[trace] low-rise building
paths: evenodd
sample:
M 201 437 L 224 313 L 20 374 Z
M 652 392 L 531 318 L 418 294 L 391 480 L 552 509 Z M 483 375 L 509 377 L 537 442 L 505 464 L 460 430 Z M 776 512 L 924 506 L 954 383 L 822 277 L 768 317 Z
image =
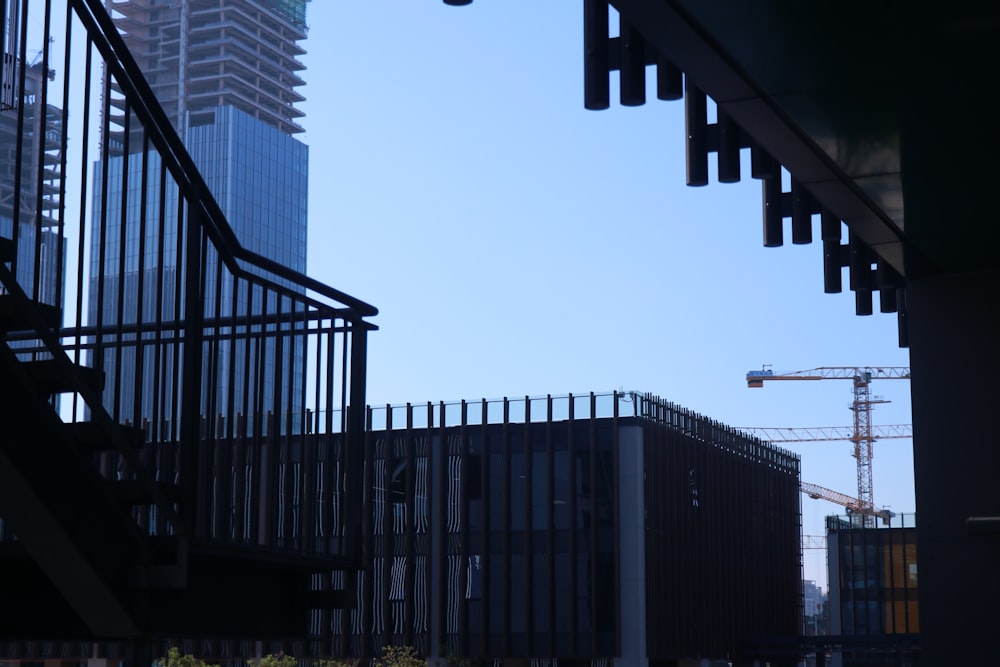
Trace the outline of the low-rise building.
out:
M 754 664 L 744 652 L 747 641 L 801 634 L 799 457 L 649 394 L 615 394 L 414 405 L 370 410 L 366 457 L 371 509 L 363 517 L 367 565 L 355 584 L 355 609 L 319 614 L 310 652 L 317 655 L 372 656 L 386 645 L 413 645 L 434 664 L 461 661 L 511 665 L 687 665 L 710 659 L 737 664 Z
M 827 539 L 829 574 L 829 612 L 830 634 L 840 638 L 841 651 L 834 651 L 832 663 L 835 667 L 871 667 L 916 665 L 919 646 L 919 607 L 917 533 L 915 516 L 902 514 L 893 516 L 888 526 L 864 521 L 861 515 L 827 518 Z

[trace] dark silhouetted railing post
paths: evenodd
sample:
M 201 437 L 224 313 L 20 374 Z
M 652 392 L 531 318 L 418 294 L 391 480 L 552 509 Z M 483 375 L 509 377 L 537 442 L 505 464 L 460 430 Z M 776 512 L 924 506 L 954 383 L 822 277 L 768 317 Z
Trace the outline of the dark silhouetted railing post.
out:
M 181 515 L 195 534 L 199 534 L 201 528 L 196 521 L 198 515 L 197 500 L 199 484 L 199 469 L 200 441 L 202 362 L 203 316 L 202 291 L 202 212 L 199 206 L 191 205 L 188 209 L 186 243 L 184 263 L 185 267 L 183 349 L 180 425 L 181 468 L 181 480 L 183 503 Z
M 345 526 L 345 544 L 344 553 L 353 563 L 361 564 L 363 555 L 361 549 L 360 534 L 362 507 L 365 490 L 356 487 L 364 477 L 364 463 L 363 458 L 366 417 L 365 395 L 366 390 L 367 326 L 359 322 L 355 322 L 349 326 L 350 338 L 350 378 L 347 426 L 344 441 L 345 479 L 346 491 L 344 500 L 345 514 L 345 523 L 349 522 L 349 528 Z

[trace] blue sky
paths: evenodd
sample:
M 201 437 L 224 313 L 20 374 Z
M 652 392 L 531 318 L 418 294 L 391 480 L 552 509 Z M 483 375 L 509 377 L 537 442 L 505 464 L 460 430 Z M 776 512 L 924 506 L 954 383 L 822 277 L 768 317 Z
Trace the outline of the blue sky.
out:
M 734 426 L 851 425 L 851 382 L 771 383 L 763 389 L 747 390 L 744 373 L 770 363 L 777 372 L 827 366 L 908 366 L 908 352 L 897 347 L 895 315 L 854 316 L 853 294 L 823 294 L 821 244 L 764 249 L 761 240 L 761 189 L 758 181 L 690 188 L 685 185 L 683 103 L 657 101 L 651 88 L 646 106 L 593 112 L 583 109 L 581 3 L 577 2 L 479 1 L 456 9 L 436 0 L 368 0 L 359 4 L 318 0 L 310 4 L 304 141 L 311 147 L 309 274 L 380 308 L 369 350 L 369 401 L 376 404 L 625 390 L 648 391 Z M 874 500 L 899 512 L 914 511 L 910 440 L 887 440 L 877 446 L 874 461 Z M 849 442 L 789 445 L 802 456 L 803 480 L 855 495 L 856 469 Z M 910 423 L 909 382 L 881 381 L 872 390 L 891 402 L 875 410 L 875 424 Z M 841 508 L 803 497 L 804 532 L 822 534 L 824 516 Z M 806 553 L 806 577 L 825 579 L 821 553 Z M 617 76 L 612 74 L 612 99 L 617 97 Z

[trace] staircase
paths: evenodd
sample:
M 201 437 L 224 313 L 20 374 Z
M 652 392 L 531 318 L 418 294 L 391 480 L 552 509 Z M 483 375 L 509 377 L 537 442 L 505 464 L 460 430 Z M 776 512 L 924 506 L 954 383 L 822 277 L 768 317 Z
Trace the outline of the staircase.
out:
M 335 584 L 349 578 L 359 564 L 366 342 L 374 307 L 242 248 L 99 0 L 67 0 L 66 16 L 51 17 L 51 3 L 40 0 L 2 1 L 0 147 L 11 159 L 0 168 L 0 600 L 0 640 L 29 638 L 88 641 L 180 637 L 278 639 L 306 637 L 312 610 L 344 607 L 348 601 Z

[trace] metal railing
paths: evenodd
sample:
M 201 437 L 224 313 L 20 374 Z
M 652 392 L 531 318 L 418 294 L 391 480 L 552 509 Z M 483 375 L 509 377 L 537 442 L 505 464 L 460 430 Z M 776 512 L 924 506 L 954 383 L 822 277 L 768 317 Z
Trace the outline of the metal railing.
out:
M 337 503 L 346 516 L 358 516 L 361 453 L 365 416 L 366 340 L 376 308 L 243 247 L 100 0 L 5 0 L 0 28 L 4 108 L 0 113 L 0 148 L 10 159 L 0 172 L 0 237 L 10 238 L 18 253 L 8 265 L 0 264 L 0 287 L 22 312 L 34 311 L 33 327 L 6 337 L 22 361 L 50 357 L 70 376 L 81 366 L 94 368 L 104 385 L 88 386 L 81 374 L 78 391 L 52 402 L 63 421 L 93 421 L 104 425 L 118 448 L 94 457 L 107 478 L 144 480 L 157 502 L 134 512 L 141 525 L 154 534 L 186 533 L 210 541 L 357 558 L 343 525 L 338 540 L 293 539 L 318 531 L 315 516 L 289 522 L 262 517 L 307 503 L 302 494 L 325 494 L 325 503 Z M 138 449 L 116 434 L 115 423 L 141 427 L 144 446 Z M 179 485 L 179 501 L 158 491 L 161 481 Z M 250 511 L 257 523 L 239 518 Z

